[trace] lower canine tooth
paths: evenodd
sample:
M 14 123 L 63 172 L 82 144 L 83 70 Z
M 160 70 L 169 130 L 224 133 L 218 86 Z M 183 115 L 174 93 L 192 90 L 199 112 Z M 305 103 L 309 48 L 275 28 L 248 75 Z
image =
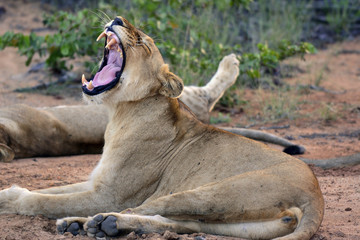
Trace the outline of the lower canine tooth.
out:
M 94 87 L 92 81 L 93 83 L 92 79 L 87 86 L 88 89 L 90 90 L 94 89 Z

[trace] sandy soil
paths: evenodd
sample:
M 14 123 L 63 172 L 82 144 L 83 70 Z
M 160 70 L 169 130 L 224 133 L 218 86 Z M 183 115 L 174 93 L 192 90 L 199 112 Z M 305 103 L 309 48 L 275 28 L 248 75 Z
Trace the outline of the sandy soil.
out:
M 333 45 L 315 55 L 307 56 L 305 62 L 291 59 L 286 63 L 297 66 L 301 70 L 291 77 L 282 80 L 287 84 L 294 86 L 313 84 L 320 79 L 320 86 L 324 88 L 329 92 L 297 88 L 287 93 L 288 97 L 297 99 L 297 117 L 290 120 L 283 120 L 279 122 L 270 122 L 256 121 L 261 119 L 262 102 L 273 95 L 271 91 L 248 90 L 242 91 L 242 98 L 249 101 L 248 105 L 231 116 L 231 122 L 223 125 L 238 126 L 251 126 L 256 129 L 261 129 L 265 127 L 286 126 L 286 128 L 263 130 L 291 139 L 296 143 L 304 145 L 307 150 L 303 157 L 317 159 L 321 159 L 352 154 L 360 151 L 360 40 L 358 39 Z M 359 206 L 360 198 L 360 166 L 324 170 L 312 167 L 318 178 L 326 203 L 324 221 L 312 240 L 337 239 L 360 239 L 360 210 Z M 67 157 L 19 159 L 9 163 L 0 163 L 0 189 L 7 188 L 14 184 L 27 188 L 31 190 L 85 181 L 101 155 L 83 155 Z M 18 56 L 15 49 L 6 49 L 0 52 L 0 107 L 18 103 L 23 103 L 33 106 L 53 106 L 67 104 L 78 104 L 80 100 L 80 93 L 70 97 L 49 96 L 32 93 L 19 93 L 12 91 L 17 88 L 34 86 L 40 83 L 49 82 L 49 77 L 42 73 L 28 73 L 28 68 L 24 66 L 25 58 Z M 89 239 L 85 237 L 56 234 L 55 221 L 40 216 L 0 215 L 0 239 L 43 239 Z M 0 16 L 0 35 L 9 30 L 28 32 L 35 28 L 41 28 L 41 11 L 38 4 L 26 1 L 1 1 L 0 5 L 5 7 L 6 13 Z M 201 234 L 190 235 L 177 235 L 170 232 L 163 235 L 154 234 L 144 235 L 129 234 L 128 239 L 234 239 Z M 36 64 L 42 59 L 35 59 Z M 23 9 L 17 6 L 22 3 Z

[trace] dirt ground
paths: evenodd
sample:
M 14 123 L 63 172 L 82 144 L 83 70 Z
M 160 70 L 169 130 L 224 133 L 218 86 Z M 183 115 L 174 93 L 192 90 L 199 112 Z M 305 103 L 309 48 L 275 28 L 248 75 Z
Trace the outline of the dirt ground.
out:
M 259 90 L 244 90 L 242 98 L 249 101 L 249 105 L 231 115 L 231 122 L 223 125 L 234 126 L 249 126 L 282 136 L 306 147 L 306 153 L 301 157 L 317 159 L 349 155 L 360 151 L 360 38 L 332 45 L 314 55 L 306 56 L 306 61 L 290 59 L 286 64 L 297 66 L 296 74 L 284 79 L 284 83 L 292 86 L 294 90 L 288 93 L 290 98 L 297 98 L 297 117 L 290 120 L 283 120 L 279 122 L 265 122 L 249 120 L 249 115 L 261 117 L 262 104 L 259 100 Z M 319 181 L 326 203 L 324 221 L 312 240 L 360 239 L 360 166 L 355 166 L 328 170 L 312 167 Z M 85 181 L 101 155 L 83 155 L 65 157 L 20 159 L 7 163 L 0 163 L 0 190 L 15 184 L 32 190 Z M 26 59 L 18 55 L 15 49 L 6 49 L 0 52 L 0 107 L 21 102 L 33 106 L 48 106 L 80 104 L 80 92 L 71 97 L 42 95 L 34 93 L 24 93 L 14 92 L 16 88 L 31 87 L 51 80 L 43 73 L 28 73 L 29 68 L 24 65 Z M 22 216 L 12 215 L 0 215 L 0 239 L 42 239 L 89 239 L 81 236 L 57 235 L 54 221 L 41 216 Z M 0 35 L 9 30 L 28 33 L 33 29 L 42 29 L 40 4 L 26 1 L 0 1 L 0 7 L 5 7 L 6 12 L 0 15 Z M 230 238 L 202 234 L 178 235 L 168 232 L 163 235 L 156 234 L 140 235 L 131 234 L 126 237 L 132 239 L 234 239 Z M 298 90 L 303 86 L 317 82 L 323 89 L 314 90 L 307 88 Z M 271 95 L 270 91 L 263 90 L 261 98 Z M 34 64 L 41 62 L 41 59 L 35 59 Z M 23 7 L 18 7 L 21 2 Z

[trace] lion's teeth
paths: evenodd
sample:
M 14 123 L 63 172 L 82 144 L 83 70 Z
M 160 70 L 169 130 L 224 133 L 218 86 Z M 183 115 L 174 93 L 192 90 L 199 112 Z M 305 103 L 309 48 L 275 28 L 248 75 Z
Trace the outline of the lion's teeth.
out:
M 82 74 L 82 84 L 84 85 L 88 85 L 88 81 L 86 79 L 84 74 Z
M 109 49 L 113 46 L 112 45 L 117 43 L 116 39 L 112 38 L 107 44 L 107 45 L 104 47 Z
M 107 35 L 105 34 L 107 33 L 103 32 L 98 36 L 99 37 L 95 40 L 98 41 Z
M 119 45 L 117 45 L 117 52 L 118 52 L 122 53 L 121 49 Z M 122 54 L 121 53 L 121 55 L 122 55 Z
M 88 90 L 90 90 L 94 89 L 94 87 L 92 81 L 93 83 L 92 79 L 87 86 Z

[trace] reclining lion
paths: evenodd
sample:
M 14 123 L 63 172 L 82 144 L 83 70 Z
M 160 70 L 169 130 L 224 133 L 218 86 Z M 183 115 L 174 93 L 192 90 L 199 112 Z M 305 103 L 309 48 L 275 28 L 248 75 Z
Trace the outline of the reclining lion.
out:
M 85 98 L 90 102 L 103 103 L 108 109 L 110 121 L 106 128 L 104 150 L 100 161 L 87 182 L 29 192 L 31 191 L 16 186 L 0 191 L 0 213 L 13 213 L 30 215 L 41 214 L 51 218 L 66 217 L 57 221 L 57 227 L 60 232 L 83 233 L 97 237 L 114 236 L 131 231 L 152 232 L 163 232 L 168 230 L 180 233 L 200 232 L 255 239 L 309 239 L 317 230 L 322 220 L 324 204 L 322 195 L 316 178 L 305 163 L 281 152 L 269 148 L 262 144 L 202 123 L 189 110 L 178 98 L 183 90 L 183 81 L 169 70 L 152 39 L 135 28 L 122 17 L 117 17 L 105 26 L 105 31 L 99 36 L 105 38 L 106 45 L 102 65 L 92 81 L 83 80 L 83 90 Z M 91 116 L 85 116 L 89 128 L 97 124 L 92 122 Z

